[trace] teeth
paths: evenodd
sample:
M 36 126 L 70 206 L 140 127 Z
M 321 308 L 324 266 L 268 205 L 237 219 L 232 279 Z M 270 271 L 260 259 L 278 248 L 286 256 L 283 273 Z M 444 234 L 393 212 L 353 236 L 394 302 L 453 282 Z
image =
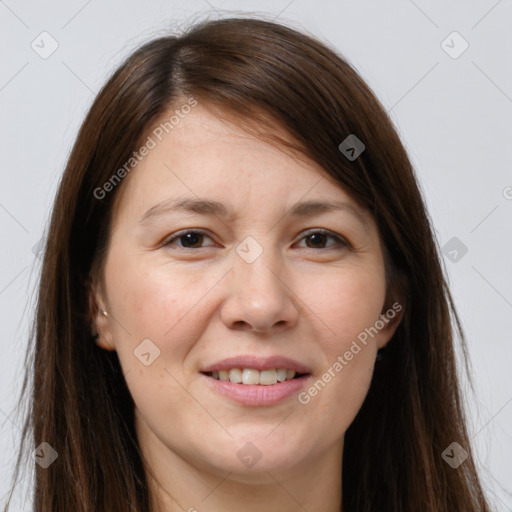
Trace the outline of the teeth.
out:
M 242 380 L 243 384 L 250 385 L 255 385 L 260 383 L 260 373 L 258 370 L 252 369 L 244 369 L 242 373 Z
M 242 369 L 238 368 L 234 368 L 229 370 L 225 370 L 213 371 L 211 376 L 217 380 L 228 381 L 238 384 L 253 385 L 272 385 L 289 380 L 293 379 L 296 374 L 295 370 L 288 370 L 284 368 L 274 369 L 259 371 L 255 369 L 247 368 Z
M 242 372 L 240 369 L 236 368 L 237 369 L 231 369 L 229 372 L 229 380 L 233 383 L 241 383 L 243 379 Z
M 269 385 L 276 384 L 277 382 L 277 370 L 272 369 L 270 370 L 265 370 L 260 372 L 260 384 L 265 385 Z
M 278 369 L 276 373 L 277 379 L 280 382 L 285 381 L 287 378 L 287 370 L 282 368 L 280 369 Z

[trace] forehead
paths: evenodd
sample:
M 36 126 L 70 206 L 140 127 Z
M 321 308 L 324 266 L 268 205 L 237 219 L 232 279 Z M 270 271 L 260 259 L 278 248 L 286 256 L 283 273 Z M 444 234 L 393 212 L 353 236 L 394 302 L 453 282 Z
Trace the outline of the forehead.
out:
M 281 201 L 290 206 L 302 198 L 306 200 L 323 199 L 328 202 L 341 201 L 358 207 L 349 195 L 319 164 L 279 144 L 273 144 L 251 133 L 239 125 L 240 119 L 222 111 L 222 117 L 207 107 L 199 104 L 174 125 L 165 124 L 173 111 L 164 114 L 145 134 L 144 141 L 151 141 L 152 148 L 125 180 L 121 197 L 115 202 L 124 204 L 124 209 L 129 205 L 137 209 L 139 204 L 147 209 L 170 198 L 179 196 L 199 199 L 207 197 L 226 203 L 226 208 L 233 211 L 251 208 L 267 208 Z M 273 134 L 290 143 L 294 142 L 291 136 L 280 126 L 274 125 Z

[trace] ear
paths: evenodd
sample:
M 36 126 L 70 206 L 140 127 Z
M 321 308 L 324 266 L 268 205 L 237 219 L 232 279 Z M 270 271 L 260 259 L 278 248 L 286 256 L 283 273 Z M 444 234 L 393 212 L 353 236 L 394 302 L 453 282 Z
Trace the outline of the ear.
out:
M 406 302 L 405 299 L 406 293 L 405 282 L 403 276 L 394 274 L 392 285 L 389 287 L 385 302 L 379 319 L 384 325 L 379 331 L 376 341 L 378 349 L 384 348 L 394 335 L 404 316 Z
M 91 331 L 93 336 L 97 335 L 95 341 L 97 345 L 106 350 L 113 351 L 116 349 L 113 340 L 111 325 L 111 319 L 108 315 L 107 303 L 103 287 L 95 278 L 89 277 L 88 287 L 89 316 L 91 319 Z

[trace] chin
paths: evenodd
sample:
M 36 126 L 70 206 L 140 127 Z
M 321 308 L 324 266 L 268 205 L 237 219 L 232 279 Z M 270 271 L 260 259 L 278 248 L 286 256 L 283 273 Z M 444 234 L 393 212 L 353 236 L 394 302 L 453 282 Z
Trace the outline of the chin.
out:
M 278 437 L 276 432 L 270 433 L 276 425 L 271 428 L 262 428 L 260 433 L 251 428 L 251 435 L 239 436 L 234 436 L 237 440 L 234 444 L 232 451 L 235 457 L 229 457 L 229 470 L 237 474 L 242 478 L 254 483 L 256 478 L 262 481 L 268 481 L 269 473 L 287 473 L 303 463 L 306 456 L 305 449 L 309 449 L 308 443 L 295 439 L 292 430 L 283 429 Z

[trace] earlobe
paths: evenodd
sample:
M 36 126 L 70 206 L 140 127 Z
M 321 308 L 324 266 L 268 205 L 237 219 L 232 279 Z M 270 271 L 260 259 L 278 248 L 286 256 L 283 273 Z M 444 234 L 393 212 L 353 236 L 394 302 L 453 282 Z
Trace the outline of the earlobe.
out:
M 380 316 L 379 323 L 382 327 L 379 331 L 379 335 L 376 340 L 378 349 L 384 348 L 391 339 L 395 333 L 402 320 L 404 312 L 404 306 L 397 301 L 392 306 L 383 310 Z
M 403 287 L 403 279 L 398 279 L 395 274 L 395 279 L 391 288 L 388 292 L 380 317 L 382 328 L 377 339 L 377 349 L 383 349 L 392 338 L 403 319 L 405 311 L 405 291 Z
M 406 301 L 408 286 L 408 281 L 404 273 L 393 268 L 387 276 L 389 283 L 384 304 L 381 311 L 380 319 L 382 327 L 377 338 L 377 349 L 383 349 L 391 339 L 399 326 L 403 320 L 406 307 Z
M 110 325 L 110 319 L 107 312 L 100 307 L 96 311 L 96 321 L 95 323 L 97 331 L 95 337 L 96 344 L 100 347 L 106 350 L 110 351 L 114 351 L 115 347 L 113 341 Z
M 89 280 L 88 292 L 89 302 L 89 316 L 92 320 L 91 327 L 91 335 L 98 346 L 106 350 L 111 351 L 115 350 L 111 329 L 110 320 L 108 313 L 105 308 L 105 301 L 103 295 L 100 290 L 100 286 L 91 278 Z

